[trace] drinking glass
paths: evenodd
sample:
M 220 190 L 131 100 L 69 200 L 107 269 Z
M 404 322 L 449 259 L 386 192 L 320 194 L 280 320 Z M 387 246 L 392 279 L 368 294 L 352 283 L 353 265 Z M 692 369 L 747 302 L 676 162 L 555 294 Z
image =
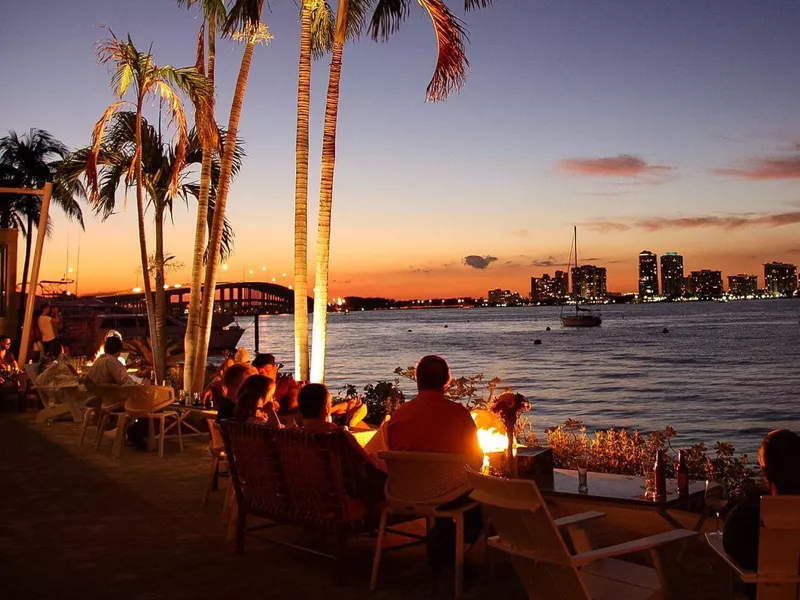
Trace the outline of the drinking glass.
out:
M 656 495 L 655 492 L 655 486 L 654 461 L 650 456 L 643 459 L 642 466 L 642 474 L 644 478 L 645 486 L 645 491 L 644 496 L 648 499 L 654 499 Z
M 716 537 L 722 536 L 720 521 L 720 514 L 722 509 L 724 509 L 728 502 L 727 492 L 723 483 L 707 480 L 705 490 L 705 503 L 707 507 L 714 510 L 716 518 L 716 532 L 709 534 Z
M 588 471 L 589 457 L 585 455 L 581 455 L 576 458 L 576 466 L 578 474 L 578 489 L 579 493 L 588 493 Z

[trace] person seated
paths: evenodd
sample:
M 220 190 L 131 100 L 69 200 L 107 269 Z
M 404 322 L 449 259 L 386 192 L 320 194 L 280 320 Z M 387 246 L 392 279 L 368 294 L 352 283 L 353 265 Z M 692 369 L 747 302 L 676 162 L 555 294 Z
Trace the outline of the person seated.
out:
M 216 422 L 233 417 L 235 412 L 235 400 L 238 396 L 239 389 L 248 377 L 257 373 L 256 369 L 248 364 L 241 364 L 237 363 L 229 367 L 224 375 L 222 383 L 222 395 L 220 398 L 220 402 L 215 408 L 217 409 Z
M 0 386 L 9 390 L 16 390 L 18 385 L 17 378 L 20 370 L 16 359 L 11 349 L 11 339 L 7 336 L 3 334 L 0 338 Z
M 250 358 L 249 353 L 247 349 L 243 347 L 239 347 L 236 351 L 234 357 L 234 362 L 237 364 L 250 364 Z
M 56 340 L 50 343 L 45 357 L 42 363 L 47 365 L 37 377 L 35 384 L 42 387 L 53 386 L 57 387 L 66 386 L 73 386 L 78 384 L 79 375 L 75 369 L 67 363 L 62 343 Z
M 464 455 L 472 468 L 480 470 L 483 460 L 483 454 L 478 441 L 478 431 L 469 411 L 463 405 L 448 398 L 445 394 L 451 379 L 449 366 L 443 358 L 433 355 L 428 355 L 419 360 L 415 368 L 418 395 L 398 408 L 384 425 L 386 442 L 390 450 L 401 451 L 459 454 Z M 430 567 L 436 571 L 447 565 L 453 565 L 455 557 L 455 527 L 452 519 L 437 519 L 428 536 L 428 559 Z M 481 512 L 479 507 L 464 513 L 464 541 L 471 545 L 480 535 L 483 525 Z M 447 508 L 460 506 L 469 501 L 469 493 L 448 504 Z
M 123 385 L 136 385 L 136 381 L 129 375 L 126 368 L 119 360 L 123 345 L 122 339 L 115 335 L 111 335 L 105 339 L 103 348 L 104 353 L 96 359 L 89 370 L 87 376 L 96 385 L 106 385 L 110 384 Z
M 800 436 L 792 431 L 783 429 L 770 432 L 761 443 L 758 454 L 758 458 L 764 486 L 769 495 L 800 495 Z M 725 552 L 734 558 L 744 569 L 757 571 L 760 524 L 760 497 L 748 499 L 735 507 L 726 518 L 723 531 L 723 545 Z M 756 598 L 756 585 L 745 585 L 745 591 L 750 598 Z
M 260 374 L 270 379 L 274 382 L 277 381 L 278 368 L 274 354 L 263 353 L 259 353 L 252 362 L 252 366 L 256 368 Z
M 276 386 L 275 401 L 277 404 L 277 413 L 281 422 L 285 427 L 289 428 L 301 426 L 302 420 L 299 410 L 298 396 L 301 389 L 299 385 L 292 380 L 292 384 L 288 387 L 283 395 L 279 395 L 280 385 L 280 381 Z
M 209 384 L 204 391 L 202 400 L 204 405 L 210 404 L 215 407 L 219 405 L 223 396 L 222 389 L 222 383 L 225 372 L 234 364 L 233 359 L 228 357 L 223 360 L 216 375 Z
M 277 415 L 272 398 L 274 390 L 274 382 L 269 378 L 259 374 L 252 374 L 242 384 L 237 394 L 237 399 L 234 412 L 234 419 L 265 423 L 278 428 L 282 427 Z

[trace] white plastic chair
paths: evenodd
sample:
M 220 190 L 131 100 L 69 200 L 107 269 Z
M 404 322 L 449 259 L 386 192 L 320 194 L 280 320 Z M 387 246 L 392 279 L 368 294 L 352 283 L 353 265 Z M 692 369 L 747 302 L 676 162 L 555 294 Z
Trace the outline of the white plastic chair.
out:
M 116 422 L 116 429 L 113 447 L 113 456 L 118 457 L 124 440 L 125 426 L 127 419 L 127 414 L 123 407 L 131 391 L 140 386 L 125 386 L 109 384 L 97 385 L 95 389 L 102 401 L 97 429 L 95 451 L 99 450 L 104 436 L 106 424 L 113 418 Z
M 152 446 L 157 436 L 159 457 L 163 458 L 166 427 L 166 420 L 170 418 L 176 421 L 178 420 L 178 412 L 164 409 L 175 401 L 174 391 L 171 387 L 163 386 L 142 385 L 133 387 L 128 396 L 124 406 L 127 416 L 123 417 L 123 421 L 141 419 L 148 419 L 149 425 L 148 445 L 152 451 Z M 178 425 L 177 430 L 181 453 L 183 451 L 182 432 Z M 154 431 L 154 425 L 157 420 L 160 424 L 158 437 Z
M 734 558 L 725 553 L 722 536 L 706 534 L 706 540 L 711 547 L 731 568 L 743 583 L 757 585 L 757 600 L 797 600 L 800 596 L 800 496 L 762 496 L 760 506 L 760 524 L 757 572 L 742 568 Z
M 466 475 L 474 488 L 471 497 L 482 505 L 489 521 L 499 534 L 489 540 L 490 547 L 508 555 L 531 600 L 551 600 L 557 598 L 581 600 L 616 598 L 628 600 L 663 599 L 662 580 L 656 548 L 698 535 L 689 530 L 676 530 L 596 550 L 588 549 L 588 537 L 579 534 L 580 525 L 603 514 L 591 512 L 553 520 L 534 481 L 493 478 L 471 471 Z M 639 565 L 613 558 L 641 551 L 650 551 L 656 568 Z M 567 528 L 573 539 L 577 554 L 570 553 L 560 528 Z
M 385 485 L 386 506 L 382 513 L 376 546 L 369 590 L 376 589 L 389 515 L 400 515 L 404 517 L 425 518 L 428 529 L 435 518 L 448 518 L 454 520 L 456 530 L 455 553 L 455 598 L 461 598 L 463 586 L 464 538 L 464 513 L 478 506 L 476 502 L 469 502 L 457 507 L 446 509 L 439 508 L 467 494 L 472 488 L 466 477 L 468 462 L 467 456 L 456 454 L 390 451 L 380 451 L 377 455 L 388 467 L 388 478 Z

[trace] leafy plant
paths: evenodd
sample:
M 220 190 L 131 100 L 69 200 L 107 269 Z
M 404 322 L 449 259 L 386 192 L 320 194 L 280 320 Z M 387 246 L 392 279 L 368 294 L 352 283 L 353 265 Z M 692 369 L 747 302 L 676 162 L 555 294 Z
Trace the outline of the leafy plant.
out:
M 123 349 L 129 352 L 128 362 L 134 365 L 140 375 L 148 375 L 153 372 L 154 364 L 154 357 L 151 338 L 134 337 L 124 342 Z M 173 341 L 168 341 L 166 349 L 166 363 L 168 368 L 178 363 L 180 355 L 178 351 L 178 344 Z
M 461 402 L 470 410 L 489 410 L 491 402 L 502 380 L 496 377 L 487 380 L 482 373 L 471 376 L 451 379 L 447 393 L 450 398 Z M 405 368 L 397 367 L 393 373 L 412 381 L 416 381 L 414 367 L 410 366 Z M 510 392 L 513 388 L 507 387 L 502 387 L 501 392 Z

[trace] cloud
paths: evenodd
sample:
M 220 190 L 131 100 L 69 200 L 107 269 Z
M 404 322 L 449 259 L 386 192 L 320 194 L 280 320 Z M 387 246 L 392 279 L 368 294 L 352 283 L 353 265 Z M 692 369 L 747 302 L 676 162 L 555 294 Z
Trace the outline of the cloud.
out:
M 597 221 L 583 224 L 588 228 L 597 231 L 622 231 L 633 228 L 644 229 L 651 232 L 669 229 L 716 228 L 731 230 L 753 227 L 777 227 L 800 223 L 800 211 L 773 214 L 749 213 L 737 215 L 719 216 L 661 217 L 653 217 L 623 222 Z
M 570 265 L 562 259 L 557 259 L 551 255 L 544 259 L 535 259 L 531 262 L 531 266 L 548 268 L 549 267 L 565 267 Z
M 482 256 L 478 255 L 469 255 L 463 258 L 463 264 L 476 269 L 482 270 L 487 268 L 493 262 L 498 260 L 496 257 L 489 255 Z
M 617 197 L 631 193 L 629 192 L 589 192 L 585 193 L 581 194 L 587 196 L 600 197 Z
M 787 250 L 786 252 L 790 254 L 800 254 L 800 247 L 792 247 L 788 249 Z
M 518 229 L 516 230 L 512 230 L 511 233 L 512 236 L 517 237 L 523 238 L 529 236 L 530 232 L 528 229 Z
M 663 183 L 674 167 L 663 165 L 657 165 L 649 163 L 640 157 L 628 154 L 621 154 L 613 157 L 587 158 L 570 158 L 561 160 L 555 165 L 558 171 L 565 174 L 582 177 L 619 177 L 635 179 L 644 179 L 651 183 Z
M 724 176 L 753 181 L 788 180 L 795 180 L 800 179 L 800 153 L 797 148 L 791 156 L 755 157 L 744 160 L 738 167 L 712 169 L 713 173 Z
M 426 274 L 430 272 L 430 268 L 424 267 L 414 267 L 412 264 L 409 268 L 410 271 L 414 273 L 421 273 Z

